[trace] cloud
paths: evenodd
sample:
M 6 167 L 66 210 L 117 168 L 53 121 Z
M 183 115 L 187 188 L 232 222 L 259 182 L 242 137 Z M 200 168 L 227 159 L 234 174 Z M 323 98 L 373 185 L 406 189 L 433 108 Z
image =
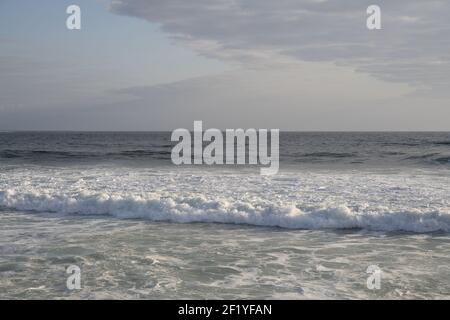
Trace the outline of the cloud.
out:
M 374 0 L 342 0 L 338 1 L 316 0 L 193 0 L 189 1 L 181 0 L 111 0 L 110 10 L 115 13 L 141 18 L 160 25 L 161 29 L 172 37 L 206 56 L 241 64 L 247 67 L 281 61 L 324 61 L 352 67 L 384 80 L 402 82 L 424 87 L 439 87 L 450 84 L 450 36 L 450 25 L 447 20 L 450 15 L 450 7 L 447 0 L 380 0 L 376 1 L 382 10 L 382 30 L 371 31 L 366 28 L 366 9 Z
M 359 131 L 370 130 L 449 130 L 449 119 L 448 101 L 422 95 L 411 95 L 411 87 L 400 83 L 389 83 L 377 80 L 364 73 L 357 73 L 346 67 L 338 67 L 328 62 L 304 62 L 280 65 L 276 68 L 239 69 L 212 76 L 204 76 L 161 85 L 129 87 L 110 91 L 111 101 L 94 101 L 91 97 L 82 102 L 74 101 L 63 108 L 48 106 L 35 106 L 31 108 L 0 108 L 0 127 L 4 130 L 14 129 L 43 130 L 172 130 L 176 128 L 192 128 L 193 120 L 204 120 L 205 127 L 230 128 L 279 128 L 283 130 L 319 130 L 326 131 L 355 130 Z
M 42 47 L 27 43 L 10 52 L 6 50 L 0 57 L 0 129 L 5 130 L 21 129 L 104 130 L 172 130 L 179 127 L 191 127 L 193 120 L 204 120 L 206 126 L 224 128 L 279 128 L 283 130 L 449 130 L 450 67 L 449 8 L 447 1 L 429 0 L 376 0 L 382 9 L 382 31 L 369 31 L 366 27 L 366 8 L 373 1 L 359 0 L 219 0 L 104 0 L 110 2 L 110 10 L 115 13 L 147 20 L 156 25 L 180 46 L 161 46 L 160 33 L 149 36 L 140 26 L 120 31 L 133 37 L 116 37 L 115 29 L 111 28 L 111 37 L 102 42 L 103 33 L 82 32 L 82 36 L 94 36 L 96 47 L 91 41 L 83 42 L 75 54 L 61 50 L 71 41 L 55 39 Z M 217 69 L 208 66 L 211 61 L 183 53 L 182 44 L 202 55 L 223 61 Z M 128 28 L 131 19 L 121 19 L 115 15 L 109 15 L 111 25 L 116 19 L 125 21 L 119 28 Z

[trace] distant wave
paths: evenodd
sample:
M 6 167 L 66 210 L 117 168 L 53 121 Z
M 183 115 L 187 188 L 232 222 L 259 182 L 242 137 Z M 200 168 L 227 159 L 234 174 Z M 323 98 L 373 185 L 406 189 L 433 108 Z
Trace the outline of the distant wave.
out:
M 124 151 L 116 153 L 108 154 L 111 155 L 118 155 L 134 157 L 135 155 L 136 157 L 143 156 L 168 156 L 169 159 L 171 154 L 171 151 L 162 151 L 142 150 L 126 150 L 128 151 Z
M 77 156 L 81 157 L 88 156 L 88 154 L 84 153 L 76 153 L 65 151 L 58 151 L 36 150 L 15 150 L 5 149 L 7 150 L 2 150 L 0 153 L 0 157 L 7 158 L 12 158 L 43 157 L 49 156 L 60 157 L 70 157 Z
M 443 164 L 450 164 L 450 156 L 448 157 L 442 157 L 435 159 L 435 161 Z
M 143 149 L 133 150 L 126 150 L 114 152 L 105 151 L 105 152 L 98 151 L 98 152 L 69 151 L 47 150 L 16 150 L 6 149 L 0 151 L 0 158 L 14 159 L 15 158 L 34 159 L 38 160 L 47 159 L 69 159 L 74 158 L 79 159 L 102 158 L 118 157 L 127 158 L 150 157 L 170 159 L 171 151 L 141 150 Z
M 409 153 L 398 151 L 381 151 L 377 154 L 352 153 L 326 152 L 320 152 L 285 154 L 280 153 L 280 160 L 282 164 L 298 164 L 316 163 L 333 165 L 334 164 L 363 163 L 396 164 L 400 166 L 416 165 L 423 166 L 445 165 L 449 164 L 450 154 L 443 152 L 413 153 Z M 48 161 L 53 162 L 87 162 L 91 161 L 96 162 L 115 160 L 145 161 L 160 160 L 170 163 L 171 155 L 171 149 L 167 148 L 124 150 L 113 151 L 102 148 L 97 151 L 76 151 L 72 150 L 68 151 L 50 150 L 30 150 L 8 149 L 0 150 L 0 160 L 11 161 L 21 160 L 27 162 L 44 163 Z
M 404 231 L 421 233 L 439 231 L 450 232 L 450 212 L 445 211 L 430 211 L 425 209 L 404 211 L 392 211 L 388 209 L 381 209 L 377 211 L 356 211 L 346 206 L 327 206 L 312 208 L 299 208 L 295 206 L 283 206 L 268 202 L 264 205 L 240 201 L 209 200 L 202 196 L 181 197 L 175 196 L 166 197 L 135 195 L 121 195 L 104 193 L 67 195 L 63 193 L 54 194 L 45 192 L 18 193 L 13 190 L 0 191 L 0 205 L 3 209 L 40 212 L 49 212 L 63 214 L 98 215 L 108 215 L 123 219 L 139 218 L 154 221 L 167 221 L 181 223 L 206 222 L 211 223 L 245 224 L 257 226 L 276 227 L 291 229 L 362 229 L 382 231 Z
M 357 156 L 357 154 L 355 153 L 343 153 L 323 152 L 314 152 L 316 153 L 311 153 L 301 154 L 301 157 L 321 158 L 349 158 Z
M 411 156 L 404 158 L 404 160 L 415 160 L 426 159 L 430 159 L 439 155 L 439 153 L 426 153 L 428 154 L 423 154 Z
M 384 143 L 381 145 L 386 146 L 400 147 L 402 146 L 411 147 L 415 147 L 425 145 L 429 143 L 425 142 L 386 142 L 388 143 Z
M 450 145 L 450 141 L 438 141 L 440 142 L 435 142 L 436 145 Z

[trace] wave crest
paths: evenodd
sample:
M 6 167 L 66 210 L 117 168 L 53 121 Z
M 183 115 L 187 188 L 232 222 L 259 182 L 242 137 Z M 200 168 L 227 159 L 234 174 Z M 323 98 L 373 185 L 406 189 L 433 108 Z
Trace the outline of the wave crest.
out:
M 0 191 L 0 205 L 3 209 L 68 214 L 93 215 L 108 215 L 123 219 L 139 218 L 154 221 L 167 221 L 181 223 L 203 222 L 214 223 L 245 224 L 258 226 L 277 227 L 292 229 L 363 229 L 381 231 L 404 231 L 421 233 L 439 231 L 450 232 L 450 212 L 413 210 L 403 211 L 392 211 L 387 208 L 380 207 L 361 211 L 344 206 L 331 207 L 326 205 L 310 208 L 301 208 L 293 204 L 282 205 L 265 201 L 254 203 L 235 200 L 231 201 L 226 199 L 211 200 L 203 195 L 186 197 L 176 196 L 161 196 L 157 194 L 121 194 L 93 193 L 61 194 L 42 192 L 21 193 L 11 189 Z

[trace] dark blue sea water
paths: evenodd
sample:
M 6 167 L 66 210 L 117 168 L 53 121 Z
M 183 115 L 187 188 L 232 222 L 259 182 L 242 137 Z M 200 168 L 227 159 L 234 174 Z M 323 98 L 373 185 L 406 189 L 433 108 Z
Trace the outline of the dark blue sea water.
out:
M 403 132 L 395 133 L 373 132 L 369 133 L 357 132 L 281 132 L 280 137 L 280 162 L 289 167 L 296 166 L 300 167 L 311 165 L 332 169 L 345 167 L 357 169 L 367 167 L 411 167 L 450 168 L 450 132 L 425 133 Z M 9 133 L 0 133 L 0 163 L 16 164 L 21 163 L 75 164 L 90 163 L 111 163 L 116 162 L 131 165 L 171 165 L 171 149 L 176 143 L 170 140 L 171 132 L 97 132 L 93 133 L 79 132 L 11 132 Z

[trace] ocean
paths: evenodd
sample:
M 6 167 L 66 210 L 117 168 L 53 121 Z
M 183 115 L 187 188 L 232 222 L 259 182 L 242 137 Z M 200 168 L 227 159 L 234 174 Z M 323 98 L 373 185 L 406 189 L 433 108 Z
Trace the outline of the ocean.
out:
M 280 169 L 277 175 L 261 176 L 258 166 L 234 165 L 200 165 L 176 166 L 172 164 L 170 132 L 2 132 L 0 136 L 0 298 L 97 299 L 348 299 L 383 299 L 450 298 L 450 133 L 316 132 L 281 132 L 280 137 Z M 66 284 L 66 268 L 71 265 L 79 266 L 81 273 L 81 290 L 69 290 Z M 381 271 L 380 288 L 368 289 L 368 266 L 377 266 Z

